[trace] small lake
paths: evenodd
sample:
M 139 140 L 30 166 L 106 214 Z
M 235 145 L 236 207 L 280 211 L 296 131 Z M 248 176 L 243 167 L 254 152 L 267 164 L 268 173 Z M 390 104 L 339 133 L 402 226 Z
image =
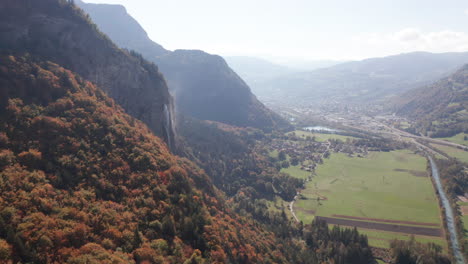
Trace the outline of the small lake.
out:
M 339 130 L 322 126 L 310 126 L 308 127 L 304 127 L 303 129 L 308 131 L 317 132 L 322 132 L 333 133 L 342 132 Z

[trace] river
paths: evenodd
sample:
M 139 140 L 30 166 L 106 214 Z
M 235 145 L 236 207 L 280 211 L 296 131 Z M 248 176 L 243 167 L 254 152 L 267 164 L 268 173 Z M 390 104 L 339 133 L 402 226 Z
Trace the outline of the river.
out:
M 458 235 L 456 231 L 456 226 L 455 224 L 453 211 L 449 201 L 442 186 L 438 169 L 436 164 L 430 156 L 429 158 L 430 162 L 432 171 L 432 176 L 434 179 L 439 196 L 443 207 L 445 211 L 445 215 L 447 227 L 449 234 L 451 244 L 454 257 L 457 264 L 465 264 L 465 260 L 462 252 L 461 251 L 458 239 Z

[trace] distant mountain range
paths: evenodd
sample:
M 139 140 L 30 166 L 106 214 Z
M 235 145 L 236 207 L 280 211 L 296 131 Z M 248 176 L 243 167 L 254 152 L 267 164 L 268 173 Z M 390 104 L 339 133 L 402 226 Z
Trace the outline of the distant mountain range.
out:
M 265 82 L 278 77 L 293 73 L 300 71 L 300 70 L 277 64 L 271 62 L 263 59 L 253 57 L 233 56 L 227 56 L 229 57 L 224 57 L 229 66 L 237 73 L 241 76 L 252 89 L 256 93 L 259 87 Z
M 331 67 L 308 72 L 295 73 L 275 78 L 262 85 L 264 89 L 257 94 L 275 98 L 282 98 L 290 103 L 304 103 L 315 104 L 323 102 L 329 102 L 357 104 L 377 102 L 419 87 L 426 85 L 452 73 L 468 61 L 468 52 L 462 53 L 444 53 L 436 54 L 424 52 L 409 53 L 380 58 L 375 58 L 339 64 Z
M 412 128 L 412 132 L 421 133 L 435 137 L 448 137 L 463 132 L 468 132 L 468 63 L 453 74 L 430 85 L 416 89 L 410 91 L 397 97 L 392 100 L 394 110 L 397 114 L 411 118 L 415 123 Z
M 332 66 L 347 62 L 346 60 L 318 60 L 308 59 L 286 58 L 275 58 L 277 59 L 272 58 L 272 59 L 276 64 L 285 66 L 290 68 L 299 70 L 301 72 L 306 72 L 324 68 L 332 67 Z
M 102 4 L 87 4 L 81 1 L 77 1 L 78 5 L 87 12 L 100 29 L 121 47 L 141 53 L 144 57 L 156 63 L 167 79 L 171 92 L 175 95 L 176 109 L 182 113 L 199 119 L 216 121 L 238 126 L 249 126 L 264 129 L 284 128 L 289 126 L 288 122 L 259 102 L 248 86 L 226 63 L 222 57 L 195 50 L 177 50 L 173 52 L 166 50 L 160 45 L 152 41 L 142 27 L 126 12 L 125 8 L 121 6 Z
M 286 77 L 292 74 L 306 72 L 322 68 L 333 66 L 342 63 L 338 61 L 304 61 L 284 60 L 280 63 L 274 63 L 267 60 L 255 57 L 237 56 L 226 56 L 225 58 L 230 67 L 238 73 L 247 83 L 255 94 L 264 96 L 271 86 L 270 81 L 283 77 Z

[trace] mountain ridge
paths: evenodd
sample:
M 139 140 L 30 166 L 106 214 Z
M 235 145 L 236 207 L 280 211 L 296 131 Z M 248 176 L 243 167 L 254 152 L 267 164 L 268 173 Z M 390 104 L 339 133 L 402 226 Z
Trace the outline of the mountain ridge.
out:
M 123 109 L 93 84 L 52 62 L 38 62 L 32 57 L 0 56 L 0 93 L 4 96 L 0 105 L 0 201 L 0 238 L 11 246 L 11 260 L 38 263 L 178 263 L 202 263 L 206 261 L 213 263 L 256 263 L 270 260 L 281 263 L 288 262 L 276 248 L 275 235 L 262 229 L 252 220 L 240 217 L 227 208 L 220 192 L 214 188 L 206 174 L 189 161 L 172 155 L 163 141 L 152 134 L 146 125 L 125 113 Z M 236 230 L 236 236 L 222 237 L 231 230 Z

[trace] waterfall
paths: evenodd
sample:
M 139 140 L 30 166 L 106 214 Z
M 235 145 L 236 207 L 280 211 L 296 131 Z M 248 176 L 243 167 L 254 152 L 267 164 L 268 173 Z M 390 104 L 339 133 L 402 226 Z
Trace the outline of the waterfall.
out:
M 164 123 L 163 123 L 165 134 L 166 132 L 166 138 L 169 149 L 172 149 L 172 140 L 171 135 L 173 131 L 173 128 L 172 123 L 173 125 L 171 113 L 168 108 L 167 104 L 164 104 L 164 109 L 163 107 L 164 115 Z

